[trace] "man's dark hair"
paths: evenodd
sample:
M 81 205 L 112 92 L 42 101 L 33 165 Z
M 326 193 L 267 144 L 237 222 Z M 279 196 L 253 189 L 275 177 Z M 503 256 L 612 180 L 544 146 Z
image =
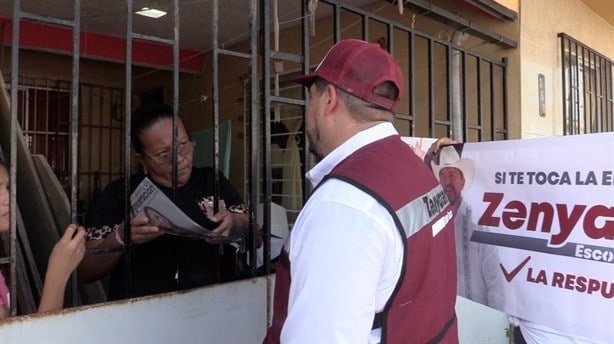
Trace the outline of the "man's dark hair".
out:
M 131 130 L 131 141 L 133 149 L 141 155 L 143 147 L 139 136 L 144 131 L 160 120 L 167 118 L 173 118 L 173 109 L 171 106 L 164 104 L 152 105 L 142 107 L 136 110 L 132 115 Z
M 335 86 L 338 94 L 345 104 L 349 113 L 359 122 L 380 121 L 388 121 L 392 122 L 394 119 L 394 114 L 389 110 L 370 103 L 347 92 L 340 88 Z M 391 82 L 386 81 L 374 88 L 373 93 L 391 99 L 396 99 L 399 92 L 398 88 Z M 325 88 L 330 83 L 321 78 L 316 78 L 314 81 L 318 94 L 322 94 Z

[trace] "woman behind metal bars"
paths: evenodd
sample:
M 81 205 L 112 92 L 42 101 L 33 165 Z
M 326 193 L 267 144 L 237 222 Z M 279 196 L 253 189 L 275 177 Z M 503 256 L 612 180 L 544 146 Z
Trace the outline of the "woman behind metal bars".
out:
M 165 231 L 153 223 L 152 219 L 145 216 L 132 217 L 130 221 L 132 241 L 129 290 L 126 290 L 124 252 L 115 252 L 86 256 L 79 268 L 79 278 L 84 281 L 94 281 L 110 274 L 109 300 L 148 295 L 195 287 L 238 278 L 233 262 L 234 250 L 227 246 L 220 249 L 221 242 L 234 230 L 243 232 L 247 230 L 249 221 L 245 207 L 238 193 L 221 173 L 208 167 L 195 168 L 192 164 L 195 143 L 191 141 L 182 121 L 177 126 L 178 143 L 177 158 L 177 181 L 175 190 L 172 185 L 173 157 L 172 153 L 173 137 L 173 110 L 169 105 L 139 109 L 132 117 L 131 143 L 138 161 L 144 168 L 131 177 L 131 193 L 146 176 L 186 214 L 194 221 L 221 236 L 197 240 L 181 236 L 165 235 Z M 124 219 L 124 178 L 109 183 L 88 214 L 87 226 L 108 229 L 96 240 L 89 240 L 86 246 L 99 248 L 125 245 Z M 220 192 L 219 199 L 225 201 L 226 207 L 221 207 L 217 214 L 208 214 L 205 206 L 213 197 L 215 172 L 219 174 Z M 230 255 L 220 253 L 230 251 Z
M 50 255 L 46 273 L 38 312 L 42 312 L 60 309 L 63 307 L 64 299 L 64 294 L 67 282 L 70 276 L 84 256 L 85 248 L 85 228 L 71 224 L 66 229 L 64 233 L 58 242 L 54 247 Z M 5 232 L 9 230 L 9 222 L 10 218 L 9 205 L 9 192 L 10 188 L 7 170 L 4 162 L 0 157 L 0 232 Z M 3 276 L 0 271 L 0 319 L 8 317 L 10 312 L 10 295 Z

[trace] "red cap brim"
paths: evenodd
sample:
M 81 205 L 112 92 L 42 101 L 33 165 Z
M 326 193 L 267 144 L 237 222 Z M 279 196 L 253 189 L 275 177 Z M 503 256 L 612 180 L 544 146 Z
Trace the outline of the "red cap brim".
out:
M 294 78 L 293 81 L 297 83 L 301 84 L 306 87 L 310 87 L 311 85 L 315 80 L 318 76 L 314 73 L 310 74 L 308 74 Z

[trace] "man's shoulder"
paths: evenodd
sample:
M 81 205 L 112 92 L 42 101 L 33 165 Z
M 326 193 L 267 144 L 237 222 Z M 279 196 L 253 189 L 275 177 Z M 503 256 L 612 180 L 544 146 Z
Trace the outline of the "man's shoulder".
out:
M 323 182 L 312 195 L 318 202 L 325 202 L 331 204 L 337 204 L 356 209 L 366 209 L 381 203 L 371 194 L 359 187 L 345 180 L 333 177 L 329 177 Z

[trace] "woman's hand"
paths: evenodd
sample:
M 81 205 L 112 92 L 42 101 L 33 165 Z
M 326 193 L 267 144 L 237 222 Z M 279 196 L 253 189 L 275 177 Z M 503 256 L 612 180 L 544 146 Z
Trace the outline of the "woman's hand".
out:
M 65 287 L 71 274 L 82 260 L 85 252 L 85 238 L 86 232 L 83 227 L 72 224 L 66 228 L 64 233 L 53 249 L 50 255 L 38 312 L 61 309 L 63 305 Z
M 83 227 L 71 224 L 66 229 L 59 241 L 57 242 L 52 251 L 49 258 L 47 275 L 51 275 L 47 277 L 56 278 L 60 280 L 66 281 L 70 275 L 78 265 L 84 256 L 85 250 L 85 236 L 86 232 Z
M 230 211 L 224 207 L 213 216 L 208 218 L 219 225 L 212 230 L 213 233 L 219 234 L 219 236 L 211 237 L 206 237 L 204 240 L 210 244 L 220 244 L 230 236 L 231 231 L 245 231 L 249 224 L 249 219 L 246 214 L 241 213 L 237 213 Z
M 144 216 L 137 217 L 131 218 L 130 224 L 131 226 L 131 242 L 134 244 L 142 244 L 150 241 L 165 233 L 162 229 L 157 226 L 151 225 L 148 217 Z M 122 240 L 125 242 L 124 222 L 120 224 L 119 232 Z
M 231 212 L 225 208 L 221 208 L 214 216 L 210 217 L 210 220 L 219 225 L 211 231 L 215 233 L 220 235 L 219 236 L 211 237 L 206 237 L 205 240 L 210 244 L 218 244 L 224 241 L 229 237 L 231 232 L 235 226 L 233 218 L 236 214 Z

